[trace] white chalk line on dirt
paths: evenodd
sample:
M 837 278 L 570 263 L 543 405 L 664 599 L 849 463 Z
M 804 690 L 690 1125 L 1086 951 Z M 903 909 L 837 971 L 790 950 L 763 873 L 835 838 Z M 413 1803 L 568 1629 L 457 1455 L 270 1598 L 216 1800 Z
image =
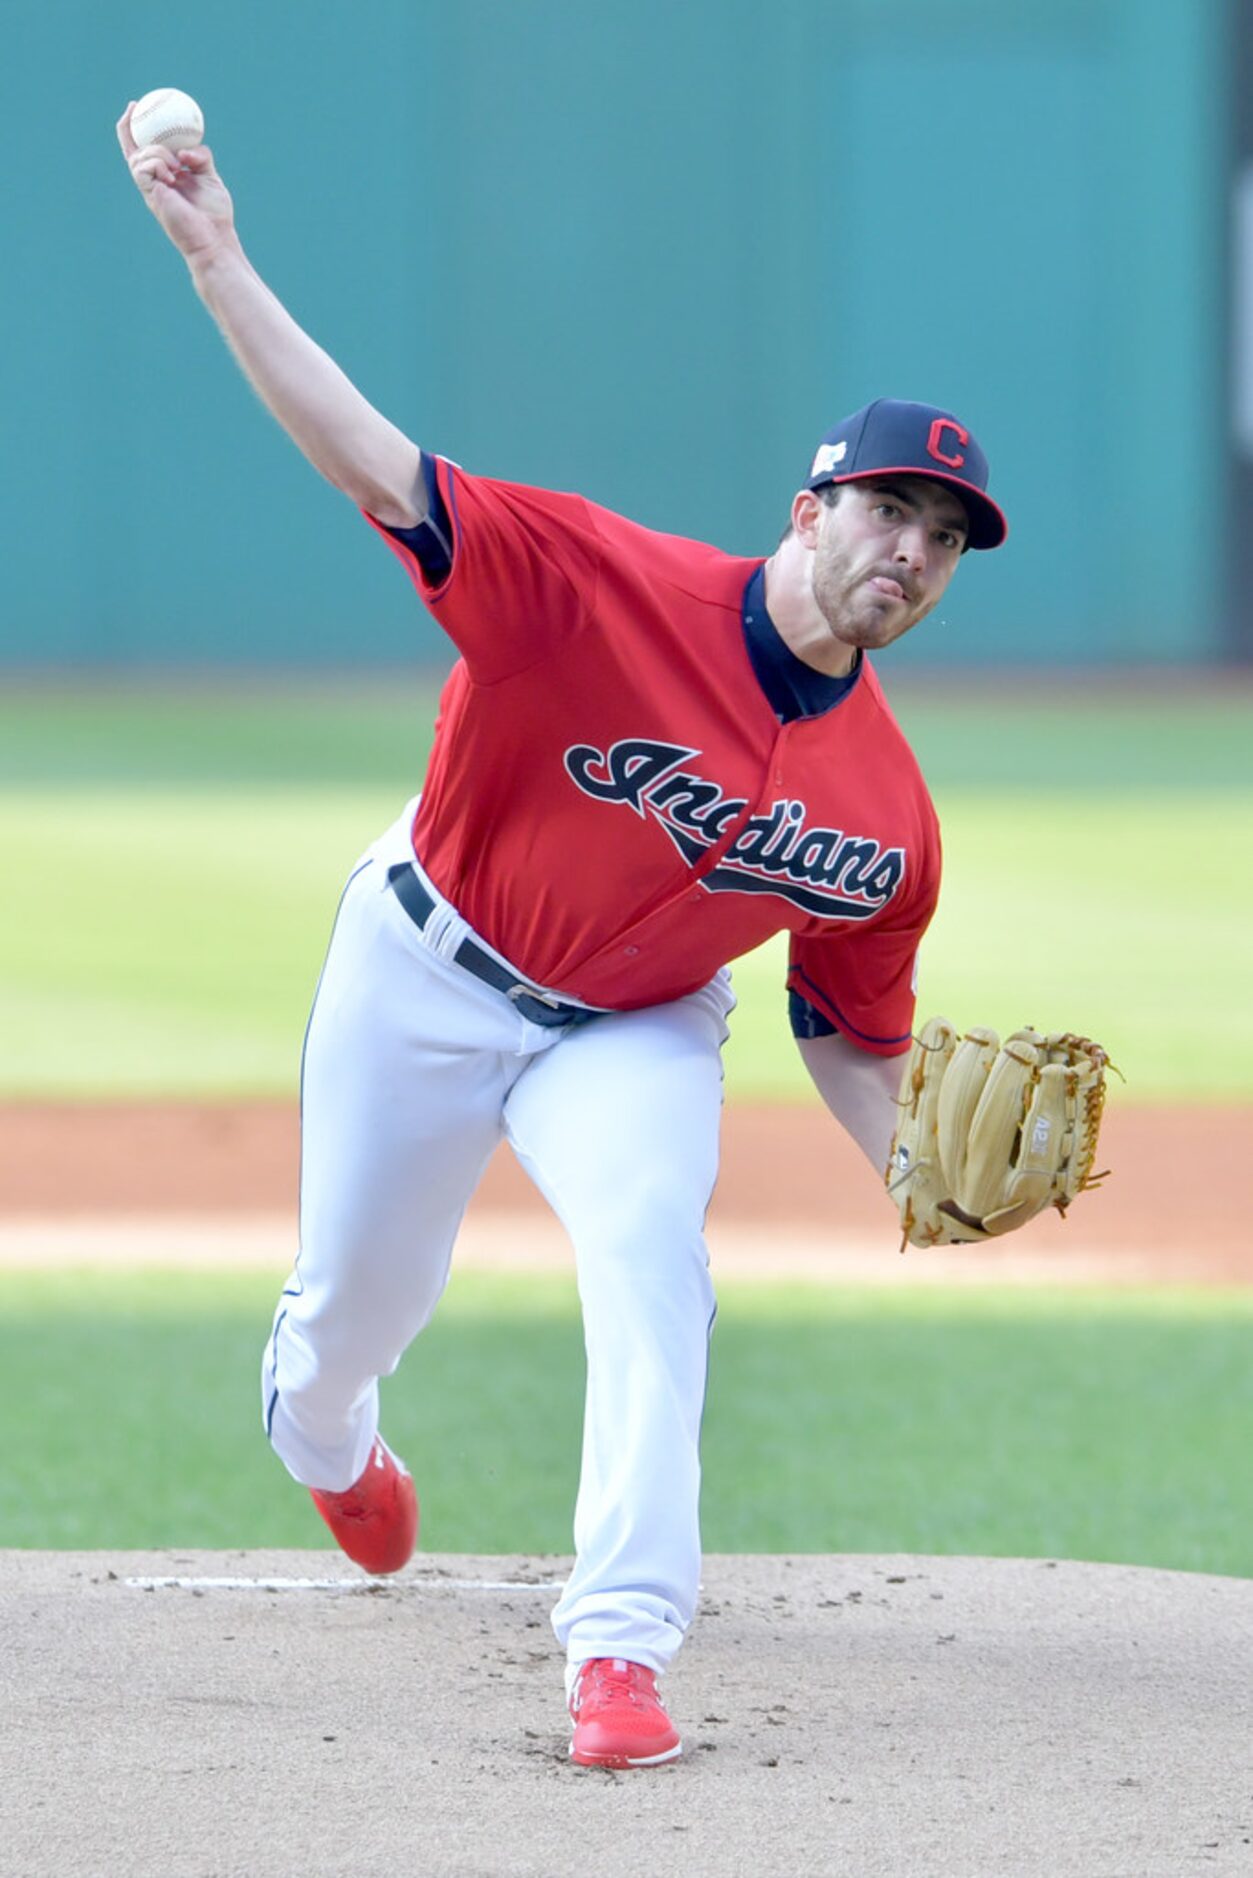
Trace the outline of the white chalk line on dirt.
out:
M 1177 1273 L 1162 1258 L 1071 1239 L 1051 1247 L 1046 1234 L 1069 1231 L 1068 1223 L 1046 1221 L 1037 1245 L 946 1249 L 900 1256 L 889 1221 L 881 1234 L 825 1231 L 808 1224 L 783 1220 L 773 1223 L 711 1222 L 708 1237 L 714 1278 L 757 1280 L 803 1278 L 896 1286 L 924 1281 L 1028 1284 L 1133 1284 L 1192 1277 L 1187 1253 L 1181 1253 Z M 268 1271 L 279 1282 L 290 1268 L 296 1249 L 295 1219 L 285 1214 L 235 1215 L 174 1214 L 103 1217 L 0 1217 L 0 1270 L 173 1270 L 193 1272 Z M 557 1221 L 522 1213 L 484 1211 L 464 1221 L 454 1256 L 454 1272 L 522 1273 L 539 1271 L 573 1274 L 575 1260 L 567 1238 Z
M 406 1580 L 393 1577 L 317 1578 L 295 1577 L 201 1576 L 130 1576 L 121 1581 L 128 1588 L 150 1591 L 170 1589 L 198 1591 L 211 1590 L 234 1590 L 276 1592 L 302 1591 L 373 1592 L 382 1586 L 437 1591 L 479 1592 L 483 1593 L 558 1592 L 564 1588 L 564 1581 L 495 1581 L 472 1579 L 426 1579 Z

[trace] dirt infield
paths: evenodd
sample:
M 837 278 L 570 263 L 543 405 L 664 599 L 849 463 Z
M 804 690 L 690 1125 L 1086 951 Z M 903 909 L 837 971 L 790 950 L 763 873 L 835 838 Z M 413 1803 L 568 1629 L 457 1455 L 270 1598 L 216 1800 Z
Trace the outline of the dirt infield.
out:
M 795 1878 L 799 1871 L 862 1878 L 1165 1878 L 1253 1873 L 1253 1787 L 1247 1759 L 1253 1712 L 1253 1582 L 1111 1565 L 924 1557 L 710 1557 L 699 1613 L 665 1691 L 686 1743 L 680 1763 L 636 1776 L 574 1770 L 567 1760 L 561 1660 L 547 1618 L 568 1559 L 421 1557 L 394 1581 L 364 1580 L 335 1550 L 278 1553 L 0 1553 L 0 1634 L 5 1638 L 6 1706 L 0 1732 L 0 1878 L 332 1878 L 419 1871 L 441 1878 L 635 1878 Z M 1050 1215 L 998 1248 L 897 1258 L 892 1214 L 873 1174 L 820 1110 L 733 1108 L 726 1115 L 723 1176 L 709 1222 L 714 1271 L 875 1281 L 1253 1283 L 1253 1246 L 1227 1194 L 1202 1178 L 1220 1148 L 1250 1137 L 1249 1110 L 1123 1111 L 1110 1116 L 1103 1143 L 1115 1176 L 1062 1221 Z M 288 1265 L 294 1246 L 298 1128 L 291 1108 L 122 1105 L 0 1108 L 0 1264 Z M 570 1264 L 565 1238 L 510 1157 L 494 1161 L 460 1237 L 458 1261 L 501 1269 Z
M 1065 1221 L 1052 1212 L 1002 1244 L 973 1251 L 896 1256 L 894 1217 L 872 1169 L 818 1106 L 729 1107 L 724 1118 L 722 1174 L 710 1213 L 710 1238 L 716 1269 L 911 1282 L 926 1277 L 1000 1281 L 1253 1283 L 1253 1235 L 1238 1214 L 1236 1187 L 1212 1175 L 1253 1140 L 1253 1108 L 1120 1108 L 1114 1104 L 1103 1128 L 1101 1164 L 1114 1170 L 1102 1188 L 1081 1198 Z M 261 1262 L 285 1269 L 293 1249 L 299 1126 L 294 1108 L 281 1104 L 191 1105 L 0 1105 L 0 1263 L 131 1261 Z M 500 1150 L 473 1202 L 458 1252 L 459 1263 L 516 1266 L 569 1263 L 565 1238 L 508 1151 Z
M 699 1618 L 665 1688 L 686 1745 L 681 1761 L 647 1773 L 609 1775 L 569 1765 L 560 1660 L 546 1620 L 565 1560 L 427 1557 L 393 1581 L 365 1581 L 335 1553 L 62 1554 L 0 1553 L 0 1630 L 6 1638 L 6 1714 L 0 1734 L 0 1873 L 29 1878 L 357 1878 L 418 1871 L 439 1878 L 556 1878 L 649 1873 L 661 1878 L 794 1878 L 799 1871 L 867 1878 L 1179 1878 L 1186 1873 L 1246 1874 L 1253 1863 L 1253 1799 L 1249 1776 L 1253 1583 L 1111 1566 L 907 1557 L 709 1558 Z

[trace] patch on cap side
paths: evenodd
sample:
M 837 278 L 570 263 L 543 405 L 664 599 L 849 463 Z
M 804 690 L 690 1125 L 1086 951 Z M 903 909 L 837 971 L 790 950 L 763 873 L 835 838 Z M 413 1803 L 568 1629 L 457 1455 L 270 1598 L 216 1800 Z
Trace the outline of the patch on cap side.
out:
M 847 454 L 848 446 L 846 439 L 834 444 L 824 444 L 817 450 L 810 472 L 811 477 L 827 473 L 843 460 Z

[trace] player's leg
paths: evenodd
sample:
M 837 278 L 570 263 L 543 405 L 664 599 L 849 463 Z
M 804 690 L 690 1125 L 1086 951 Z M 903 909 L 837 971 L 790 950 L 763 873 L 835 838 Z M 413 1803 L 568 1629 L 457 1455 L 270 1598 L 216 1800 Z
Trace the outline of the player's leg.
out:
M 525 1059 L 515 1055 L 520 1023 L 503 999 L 428 952 L 386 883 L 386 865 L 376 858 L 355 874 L 345 892 L 311 1016 L 303 1063 L 300 1249 L 295 1270 L 279 1302 L 263 1363 L 263 1410 L 272 1444 L 292 1475 L 307 1486 L 340 1492 L 359 1479 L 371 1455 L 378 1422 L 378 1377 L 392 1373 L 407 1345 L 429 1320 L 446 1281 L 452 1245 L 464 1207 L 500 1135 L 502 1101 Z
M 582 1471 L 575 1525 L 576 1566 L 553 1619 L 572 1666 L 593 1658 L 625 1659 L 660 1671 L 676 1651 L 694 1611 L 699 1579 L 699 1442 L 714 1299 L 703 1235 L 704 1217 L 716 1176 L 722 1089 L 720 1054 L 731 998 L 725 973 L 702 993 L 666 1006 L 603 1018 L 565 1037 L 558 1049 L 532 1063 L 516 1083 L 506 1103 L 506 1129 L 517 1154 L 567 1227 L 575 1246 L 588 1361 Z

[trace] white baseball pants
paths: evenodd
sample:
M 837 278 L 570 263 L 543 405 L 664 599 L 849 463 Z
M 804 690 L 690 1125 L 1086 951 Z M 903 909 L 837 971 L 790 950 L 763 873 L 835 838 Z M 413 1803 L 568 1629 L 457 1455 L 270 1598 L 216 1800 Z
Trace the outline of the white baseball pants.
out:
M 263 1410 L 272 1445 L 296 1481 L 341 1491 L 362 1473 L 378 1427 L 378 1378 L 391 1373 L 440 1300 L 463 1210 L 502 1134 L 566 1228 L 574 1246 L 588 1360 L 581 1478 L 574 1523 L 576 1565 L 552 1619 L 571 1666 L 593 1657 L 625 1657 L 661 1671 L 678 1648 L 695 1608 L 699 1577 L 699 1440 L 714 1303 L 702 1225 L 717 1173 L 722 1047 L 733 1000 L 725 971 L 699 992 L 667 1005 L 604 1015 L 575 1028 L 540 1028 L 521 1017 L 509 999 L 450 961 L 469 928 L 432 887 L 438 910 L 419 931 L 387 884 L 388 866 L 409 858 L 412 805 L 354 869 L 342 899 L 311 1017 L 303 1060 L 300 1249 L 263 1356 Z

